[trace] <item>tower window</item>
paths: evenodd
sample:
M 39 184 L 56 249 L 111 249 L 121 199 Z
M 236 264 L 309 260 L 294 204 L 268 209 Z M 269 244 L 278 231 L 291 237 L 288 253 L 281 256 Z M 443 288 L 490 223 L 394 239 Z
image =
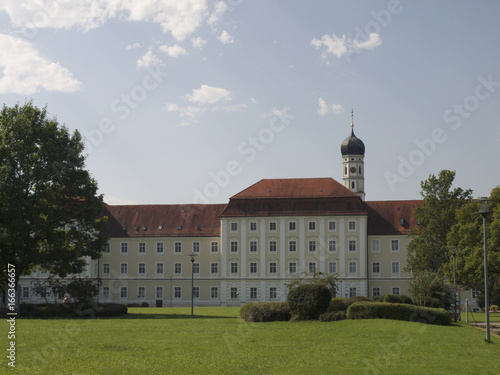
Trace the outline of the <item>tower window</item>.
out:
M 345 167 L 344 174 L 345 175 L 347 175 L 347 167 Z
M 354 180 L 351 184 L 351 188 L 354 189 L 355 189 L 355 184 Z
M 362 174 L 362 170 L 360 165 L 359 170 L 359 174 L 361 175 Z

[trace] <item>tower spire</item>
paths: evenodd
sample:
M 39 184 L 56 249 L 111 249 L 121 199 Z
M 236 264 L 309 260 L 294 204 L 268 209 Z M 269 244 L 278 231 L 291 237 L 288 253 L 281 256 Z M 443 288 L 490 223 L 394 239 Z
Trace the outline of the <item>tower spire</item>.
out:
M 354 113 L 353 115 L 353 110 L 352 108 L 351 115 L 351 128 L 355 127 L 354 126 L 353 119 Z

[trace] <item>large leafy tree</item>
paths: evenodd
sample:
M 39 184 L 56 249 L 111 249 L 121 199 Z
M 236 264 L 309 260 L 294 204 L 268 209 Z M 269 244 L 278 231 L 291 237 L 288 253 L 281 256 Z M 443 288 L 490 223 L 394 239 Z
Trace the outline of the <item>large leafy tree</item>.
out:
M 76 131 L 71 134 L 67 128 L 58 124 L 57 119 L 48 117 L 47 108 L 40 109 L 34 106 L 31 100 L 20 106 L 8 107 L 4 105 L 0 113 L 0 270 L 0 285 L 5 285 L 7 264 L 15 264 L 16 284 L 20 276 L 30 273 L 37 265 L 56 275 L 64 277 L 68 274 L 81 272 L 85 266 L 85 255 L 94 258 L 99 257 L 106 240 L 100 233 L 106 222 L 106 218 L 101 217 L 103 206 L 102 196 L 97 194 L 97 184 L 85 168 L 84 144 L 81 135 Z
M 427 180 L 421 182 L 422 194 L 424 203 L 415 209 L 415 214 L 417 221 L 417 225 L 409 230 L 411 241 L 408 247 L 407 260 L 407 269 L 416 272 L 425 271 L 443 273 L 443 265 L 448 263 L 451 256 L 450 250 L 447 245 L 447 234 L 456 221 L 456 210 L 471 200 L 472 191 L 459 188 L 451 189 L 455 176 L 455 171 L 443 170 L 436 176 L 431 174 Z
M 483 218 L 479 211 L 479 201 L 471 201 L 456 211 L 456 222 L 451 229 L 448 236 L 448 243 L 449 247 L 454 247 L 456 251 L 456 267 L 457 283 L 464 286 L 478 289 L 484 292 L 484 249 L 483 226 Z M 498 282 L 500 275 L 500 185 L 491 191 L 490 198 L 490 214 L 486 217 L 488 260 L 488 279 L 490 292 Z M 452 279 L 453 275 L 452 259 L 444 267 L 446 275 Z

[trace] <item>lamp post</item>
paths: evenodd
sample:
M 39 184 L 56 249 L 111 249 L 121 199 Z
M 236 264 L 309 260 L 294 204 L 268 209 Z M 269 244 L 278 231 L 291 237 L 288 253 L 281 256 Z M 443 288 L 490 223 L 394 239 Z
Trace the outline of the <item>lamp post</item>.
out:
M 483 233 L 484 237 L 483 241 L 484 245 L 484 270 L 485 290 L 484 294 L 485 298 L 485 305 L 486 327 L 486 337 L 485 341 L 490 342 L 489 312 L 489 299 L 488 276 L 487 251 L 487 239 L 486 218 L 489 213 L 489 204 L 487 198 L 483 197 L 480 203 L 480 213 L 483 217 Z
M 194 318 L 194 265 L 195 257 L 199 254 L 193 253 L 192 253 L 188 255 L 191 257 L 192 269 L 192 279 L 191 298 L 191 318 Z
M 452 251 L 451 253 L 453 257 L 453 269 L 454 293 L 454 321 L 457 322 L 457 317 L 456 290 L 456 270 L 455 265 L 456 251 L 456 247 L 454 246 L 452 247 Z

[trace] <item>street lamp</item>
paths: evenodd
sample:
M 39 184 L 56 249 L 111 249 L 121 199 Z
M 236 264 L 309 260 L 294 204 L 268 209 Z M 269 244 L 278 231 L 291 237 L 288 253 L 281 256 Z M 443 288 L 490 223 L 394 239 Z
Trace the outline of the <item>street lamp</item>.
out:
M 482 197 L 480 203 L 480 213 L 483 217 L 483 233 L 484 237 L 483 241 L 484 245 L 484 270 L 485 290 L 484 294 L 485 298 L 486 328 L 486 342 L 490 342 L 489 312 L 489 299 L 488 276 L 487 253 L 487 239 L 486 218 L 489 213 L 489 205 L 487 197 Z
M 192 253 L 188 255 L 191 257 L 192 269 L 192 277 L 191 304 L 191 318 L 194 318 L 194 265 L 195 257 L 199 254 L 193 253 Z
M 456 289 L 456 272 L 455 265 L 456 251 L 456 247 L 454 246 L 452 247 L 452 251 L 451 253 L 453 257 L 453 269 L 454 291 L 454 319 L 456 323 L 457 321 L 457 311 L 456 294 L 457 290 Z

